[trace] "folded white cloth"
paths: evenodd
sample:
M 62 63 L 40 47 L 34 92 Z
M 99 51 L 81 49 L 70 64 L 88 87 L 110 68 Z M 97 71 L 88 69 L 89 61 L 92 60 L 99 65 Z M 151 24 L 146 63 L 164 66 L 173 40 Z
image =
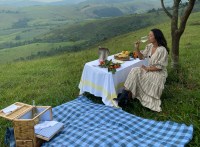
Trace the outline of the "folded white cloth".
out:
M 14 104 L 11 105 L 7 107 L 2 110 L 4 112 L 2 113 L 8 114 L 15 110 L 19 108 L 21 106 L 18 106 Z
M 34 129 L 41 129 L 54 126 L 55 125 L 59 122 L 55 121 L 45 121 L 43 122 L 38 124 L 34 126 Z
M 114 63 L 118 63 L 123 64 L 125 62 L 120 60 L 114 59 L 113 61 Z

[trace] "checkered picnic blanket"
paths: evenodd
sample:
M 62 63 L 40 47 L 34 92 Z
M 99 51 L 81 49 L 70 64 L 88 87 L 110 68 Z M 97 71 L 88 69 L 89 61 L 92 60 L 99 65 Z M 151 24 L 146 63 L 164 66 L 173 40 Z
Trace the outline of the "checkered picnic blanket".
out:
M 128 113 L 118 108 L 111 107 L 99 104 L 96 104 L 86 98 L 86 97 L 81 96 L 74 100 L 53 108 L 54 119 L 65 124 L 64 130 L 62 131 L 51 140 L 43 144 L 44 147 L 53 147 L 51 146 L 60 147 L 92 147 L 96 146 L 105 147 L 121 147 L 125 146 L 129 147 L 138 146 L 142 147 L 151 146 L 176 146 L 180 147 L 185 145 L 192 139 L 193 133 L 193 125 L 188 126 L 169 121 L 164 122 L 160 121 L 156 121 L 142 118 Z

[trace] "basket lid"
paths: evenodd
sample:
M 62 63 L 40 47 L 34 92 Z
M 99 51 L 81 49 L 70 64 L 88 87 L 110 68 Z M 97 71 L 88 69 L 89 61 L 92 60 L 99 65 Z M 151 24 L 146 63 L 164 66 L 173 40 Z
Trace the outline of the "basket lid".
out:
M 1 110 L 0 111 L 0 117 L 2 117 L 9 120 L 13 120 L 13 119 L 17 118 L 25 113 L 31 109 L 32 109 L 33 106 L 32 105 L 24 104 L 26 103 L 17 102 Z

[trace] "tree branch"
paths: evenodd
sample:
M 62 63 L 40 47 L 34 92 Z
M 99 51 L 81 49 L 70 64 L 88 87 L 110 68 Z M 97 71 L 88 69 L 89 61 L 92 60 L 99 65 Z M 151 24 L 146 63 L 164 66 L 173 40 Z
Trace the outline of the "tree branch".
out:
M 172 20 L 172 15 L 165 7 L 164 2 L 165 1 L 161 0 L 161 4 L 164 11 Z
M 190 14 L 191 14 L 193 8 L 196 0 L 189 0 L 189 2 L 188 6 L 187 6 L 185 11 L 183 15 L 180 20 L 180 25 L 179 29 L 180 33 L 183 33 L 184 29 L 185 29 L 186 23 L 188 19 Z

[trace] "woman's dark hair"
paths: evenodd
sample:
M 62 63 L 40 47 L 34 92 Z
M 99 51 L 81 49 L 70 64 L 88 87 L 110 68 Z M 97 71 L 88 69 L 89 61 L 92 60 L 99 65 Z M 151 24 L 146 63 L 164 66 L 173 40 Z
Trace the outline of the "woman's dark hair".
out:
M 167 42 L 161 30 L 159 29 L 153 29 L 150 31 L 152 31 L 156 40 L 158 44 L 158 46 L 164 46 L 169 54 L 169 49 L 167 45 Z

